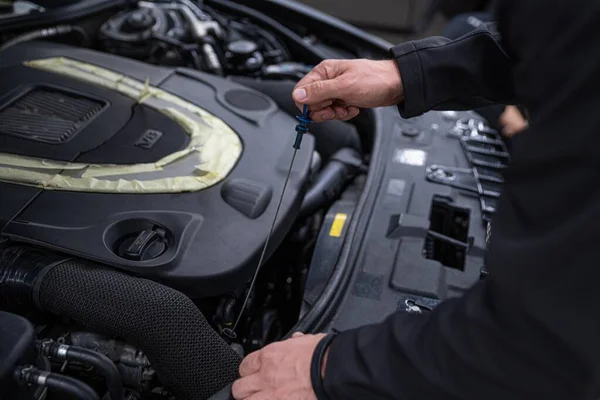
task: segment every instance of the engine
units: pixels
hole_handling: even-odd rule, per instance
[[[98,399],[109,400],[225,400],[243,357],[298,330],[312,332],[375,323],[391,312],[427,313],[448,297],[459,296],[475,282],[486,277],[485,250],[492,234],[491,223],[510,159],[506,141],[476,112],[433,112],[405,121],[394,107],[365,110],[350,122],[330,121],[312,125],[294,154],[298,110],[290,95],[297,81],[324,58],[386,58],[389,45],[295,2],[208,0],[203,1],[39,0],[39,6],[17,1],[14,7],[0,7],[0,328],[0,399],[15,400]]]
[[[290,51],[271,33],[257,26],[228,18],[214,19],[215,13],[209,14],[189,1],[170,3],[160,3],[140,1],[137,9],[121,12],[100,26],[100,39],[103,48],[107,51],[161,65],[189,65],[197,69],[202,69],[218,75],[234,75],[271,77],[276,76],[285,76],[301,78],[309,69],[305,64],[291,62]]]
[[[47,25],[20,34],[0,36],[0,253],[0,322],[14,327],[13,341],[0,346],[0,395],[23,399],[91,398],[130,399],[207,399],[234,380],[242,356],[284,336],[298,320],[302,306],[302,292],[311,258],[328,207],[348,189],[360,194],[370,136],[357,133],[367,125],[330,122],[317,125],[304,138],[290,171],[297,111],[289,95],[296,82],[321,58],[307,43],[279,28],[264,15],[222,3],[220,9],[183,0],[175,2],[141,1],[120,5],[57,25]],[[263,262],[258,266],[269,230],[273,229]]]
[[[256,265],[266,235],[256,235],[269,230],[290,162],[293,136],[295,121],[265,95],[221,78],[193,71],[164,70],[104,53],[34,43],[11,47],[3,56],[14,65],[1,68],[2,75],[8,77],[0,86],[0,91],[12,94],[1,104],[0,123],[4,132],[3,180],[47,190],[22,199],[29,206],[15,219],[9,215],[4,235],[113,266],[155,279],[196,298],[213,296],[236,289],[247,279]],[[307,136],[296,158],[276,228],[277,232],[288,231],[299,210],[310,172],[315,140]],[[16,186],[4,193],[12,197]]]

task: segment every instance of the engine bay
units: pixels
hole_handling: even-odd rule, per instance
[[[30,201],[26,211],[3,228],[6,235],[128,270],[181,290],[192,298],[205,298],[234,290],[244,283],[255,266],[265,238],[255,232],[267,232],[275,211],[291,156],[292,136],[281,133],[293,131],[295,121],[265,95],[226,80],[197,72],[163,71],[124,60],[102,53],[95,55],[94,64],[88,64],[88,53],[66,48],[25,44],[5,51],[6,58],[21,65],[1,70],[3,75],[16,77],[0,84],[3,93],[12,93],[14,99],[3,105],[0,120],[8,133],[4,145],[5,150],[22,156],[15,161],[5,160],[3,174],[22,184],[47,189]],[[288,232],[299,207],[311,170],[314,148],[313,137],[307,137],[297,155],[276,230]],[[81,105],[86,115],[73,136],[51,125],[45,136],[24,137],[31,131],[18,129],[24,124],[30,128],[46,122],[45,117]],[[142,73],[148,77],[144,80],[125,81],[123,77]],[[88,112],[87,103],[99,104],[97,111]],[[49,154],[58,164],[54,167],[44,156]],[[32,82],[44,82],[44,86],[29,87]],[[36,60],[28,59],[27,54],[35,54]],[[49,204],[64,204],[60,208]]]
[[[7,354],[0,372],[0,392],[20,399],[62,399],[59,388],[72,387],[75,398],[94,398],[90,390],[111,399],[208,399],[235,379],[241,357],[298,330],[345,329],[382,318],[389,312],[427,312],[446,297],[456,296],[485,274],[484,253],[509,154],[500,136],[473,112],[433,112],[407,122],[392,108],[365,110],[354,121],[312,124],[295,158],[283,200],[279,202],[292,158],[297,109],[290,96],[295,83],[324,58],[386,57],[386,48],[369,37],[316,14],[300,23],[298,10],[274,4],[272,15],[263,7],[222,0],[180,1],[109,1],[83,15],[38,9],[39,17],[0,15],[0,240],[0,323],[13,325],[20,342],[0,347],[0,359]],[[273,231],[263,264],[257,265],[272,223]],[[323,302],[340,310],[333,319],[321,310]],[[44,23],[44,13],[60,17],[58,23]],[[344,262],[355,251],[357,263]]]

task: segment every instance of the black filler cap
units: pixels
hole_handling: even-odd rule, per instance
[[[166,232],[163,228],[155,227],[152,229],[146,229],[141,231],[135,235],[127,236],[120,245],[118,251],[119,256],[131,260],[140,261],[150,260],[162,255],[167,248]]]

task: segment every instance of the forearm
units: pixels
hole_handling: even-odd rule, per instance
[[[469,109],[496,103],[507,103],[514,100],[514,93],[510,71],[512,62],[502,47],[500,36],[492,30],[491,25],[485,28],[479,29],[453,41],[443,37],[433,37],[417,41],[407,42],[391,48],[391,54],[396,61],[402,77],[404,101],[399,104],[400,113],[407,118],[419,115],[430,110],[454,110]]]
[[[538,324],[520,309],[520,304],[506,296],[504,304],[491,304],[491,283],[483,282],[463,298],[447,301],[430,315],[395,314],[381,324],[340,333],[330,346],[324,381],[325,390],[330,400],[386,399],[409,400],[417,399],[440,400],[518,400],[541,399],[550,400],[581,399],[590,377],[576,356],[559,339],[550,343],[544,327]]]
[[[383,323],[340,333],[331,345],[325,370],[324,388],[331,400],[374,399],[485,400],[593,400],[598,398],[600,373],[600,334],[599,248],[600,191],[595,185],[599,178],[597,150],[600,146],[599,121],[597,113],[600,59],[595,49],[600,38],[597,22],[599,7],[591,9],[589,0],[533,2],[507,0],[502,2],[506,37],[511,52],[518,55],[518,64],[513,71],[518,97],[531,113],[530,127],[514,141],[511,164],[503,174],[506,182],[493,225],[493,232],[487,261],[491,277],[479,282],[462,297],[445,301],[427,315],[394,314]],[[512,79],[506,71],[498,77],[490,59],[501,65],[506,62],[486,35],[480,33],[483,44],[474,59],[466,62],[457,51],[440,58],[436,52],[457,44],[449,44],[407,52],[399,56],[405,94],[404,113],[410,115],[452,103],[455,99],[472,100],[482,96],[489,100],[506,101],[512,97]],[[422,66],[428,80],[409,87],[418,74],[418,65]],[[417,56],[417,61],[406,63],[416,70],[407,72],[404,58]],[[483,66],[485,72],[478,76],[467,72]],[[481,81],[482,76],[495,81],[490,84]],[[434,94],[441,84],[443,95]],[[446,66],[438,69],[433,59]],[[412,92],[422,90],[421,98]]]
[[[597,118],[590,106],[574,97],[572,106],[548,120],[534,124],[515,143],[511,166],[505,173],[506,182],[502,200],[495,216],[488,262],[490,277],[479,282],[462,297],[445,301],[427,315],[394,314],[383,323],[340,333],[329,349],[324,384],[330,400],[374,399],[485,400],[565,400],[593,400],[598,398],[598,374],[600,370],[599,317],[600,292],[597,287],[600,276],[597,266],[600,255],[597,244],[600,228],[595,222],[600,215],[600,192],[588,183],[598,181],[597,159],[594,150],[600,146]],[[578,121],[578,130],[567,131]],[[582,87],[589,92],[596,86]],[[577,111],[589,106],[585,114]]]

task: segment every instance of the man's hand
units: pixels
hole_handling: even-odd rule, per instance
[[[311,111],[311,119],[316,122],[335,119],[340,120],[348,120],[355,117],[359,114],[359,108],[369,108],[396,105],[403,100],[403,90],[401,77],[395,60],[377,61],[361,59],[357,60],[327,60],[319,64],[298,83],[293,93],[293,98],[300,111],[305,103]]]
[[[510,105],[504,108],[505,109],[499,118],[499,123],[501,127],[501,131],[504,136],[509,138],[514,136],[522,131],[528,127],[528,123],[521,113],[517,107]]]
[[[312,387],[310,375],[310,367],[313,353],[318,343],[326,335],[304,335],[300,333],[295,333],[293,338],[282,342],[277,342],[247,356],[240,365],[240,372],[241,378],[234,383],[232,389],[233,397],[237,400],[317,400]]]

